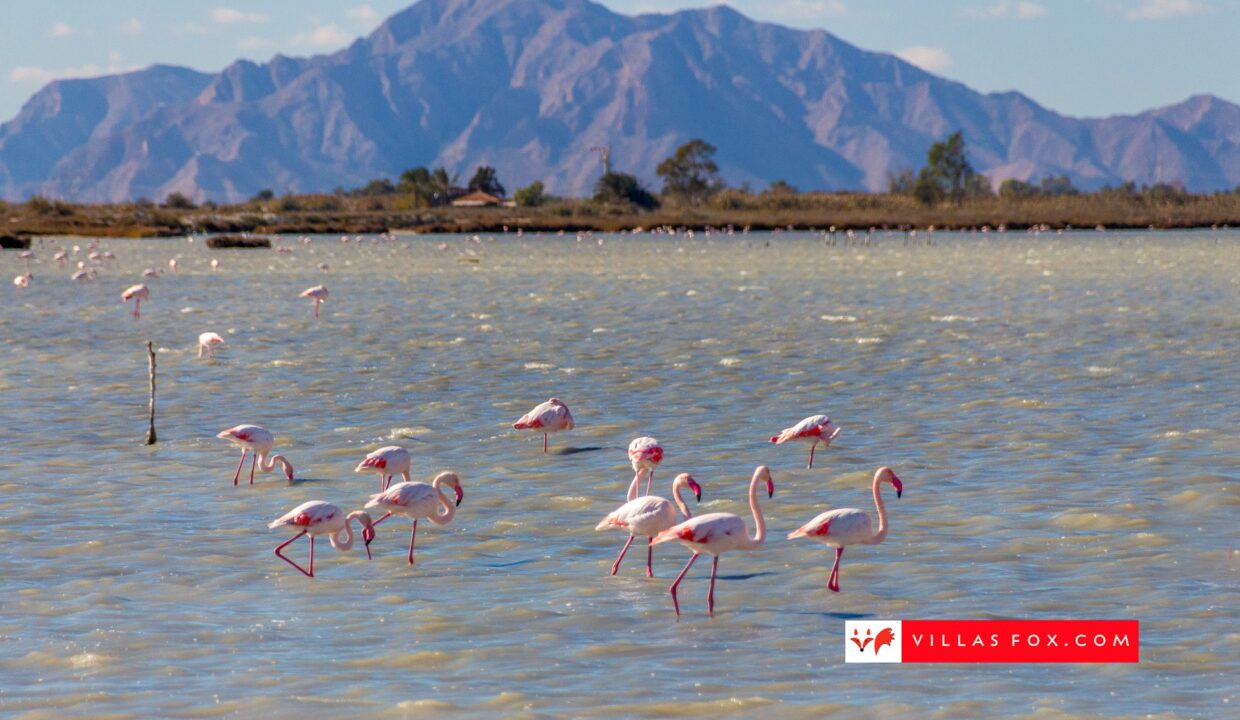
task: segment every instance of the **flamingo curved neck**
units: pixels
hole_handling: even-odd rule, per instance
[[[766,529],[764,519],[758,501],[757,489],[760,482],[764,480],[761,473],[755,473],[751,481],[748,495],[750,507],[753,515],[755,526],[755,533],[751,540],[751,547],[756,547],[763,544],[766,536]]]
[[[287,477],[293,477],[293,469],[291,465],[284,456],[277,454],[264,454],[260,455],[259,464],[260,471],[269,472],[273,471],[277,462],[279,462]]]
[[[363,511],[355,511],[347,516],[343,530],[329,535],[329,540],[332,546],[341,551],[348,551],[353,547],[355,539],[354,533],[352,529],[352,521],[357,518],[363,526],[368,527],[374,526],[369,514]],[[341,531],[346,535],[344,540],[340,541],[338,537]]]
[[[636,472],[627,492],[626,501],[631,501],[637,498],[640,491],[640,483],[641,471],[636,471]]]
[[[678,478],[673,484],[673,500],[683,516],[687,520],[692,518],[692,514],[688,507],[684,501],[681,494],[682,488],[686,483],[682,481]]]
[[[454,518],[456,507],[441,490],[441,478],[437,477],[432,481],[432,486],[437,495],[442,511],[429,516],[428,519],[438,525],[446,525]]]
[[[872,490],[877,512],[878,520],[878,528],[870,540],[869,544],[877,544],[883,541],[888,532],[887,518],[884,504],[880,494],[881,476],[876,474],[873,481]]]

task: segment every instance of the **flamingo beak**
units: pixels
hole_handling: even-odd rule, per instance
[[[455,504],[458,508],[461,503],[464,497],[463,490],[458,486],[454,488],[456,497]]]
[[[903,485],[901,480],[893,474],[892,477],[892,483],[897,493],[897,498],[901,498]]]
[[[362,536],[369,561],[373,559],[370,548],[370,544],[374,539],[376,534],[372,527],[363,528]]]
[[[694,493],[696,501],[699,502],[701,501],[701,497],[702,491],[700,485],[694,480],[690,479],[689,482],[690,487]]]
[[[768,478],[766,482],[768,493],[768,498],[772,498],[774,491],[774,484],[772,479]]]

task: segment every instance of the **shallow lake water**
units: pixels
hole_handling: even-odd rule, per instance
[[[207,250],[201,240],[100,240],[99,278],[75,284],[51,256],[77,245],[86,263],[89,239],[39,239],[28,289],[10,283],[27,265],[15,252],[0,252],[0,437],[0,712],[9,717],[638,716],[818,718],[838,709],[843,717],[1222,717],[1234,715],[1240,674],[1240,532],[1240,232],[993,234],[878,235],[861,247],[811,234],[364,237],[279,238],[292,252]],[[1136,618],[1142,622],[1138,665],[843,665],[844,619],[1025,618]],[[592,528],[625,498],[628,442],[641,434],[660,438],[667,454],[654,479],[663,496],[673,475],[690,471],[705,491],[694,512],[747,512],[744,496],[755,465],[771,466],[777,492],[762,503],[771,536],[761,550],[722,556],[715,618],[705,614],[707,563],[699,561],[681,587],[682,618],[677,622],[666,587],[689,556],[675,543],[657,547],[650,580],[637,542],[616,578],[607,572],[626,536]],[[391,443],[409,448],[416,480],[450,467],[462,475],[466,498],[450,526],[418,525],[417,565],[406,565],[407,523],[381,525],[373,559],[318,543],[312,581],[271,554],[292,532],[268,530],[267,522],[310,498],[359,508],[379,482],[352,469],[368,451]],[[839,595],[826,590],[830,550],[785,534],[828,507],[872,508],[868,480],[879,465],[891,465],[905,482],[903,499],[886,496],[892,531],[883,544],[845,552]],[[214,434],[243,421],[268,427],[297,470],[293,485],[273,472],[233,488],[238,452]],[[806,470],[806,445],[772,446],[769,436],[811,414],[828,413],[843,432]],[[552,395],[570,404],[578,427],[550,438],[510,429],[515,418]],[[158,445],[146,448],[147,339],[158,348]],[[118,297],[147,266],[162,269],[137,321]],[[227,338],[214,362],[196,358],[196,336],[210,330]],[[322,282],[331,290],[318,321],[300,290]]]

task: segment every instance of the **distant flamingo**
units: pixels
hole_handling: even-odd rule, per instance
[[[54,254],[53,258],[61,267],[65,266],[68,260],[68,254],[65,250],[60,250]]]
[[[350,550],[355,542],[351,523],[355,519],[359,520],[363,528],[362,535],[369,559],[370,555],[369,546],[374,537],[373,523],[369,514],[360,510],[345,515],[336,505],[321,501],[309,501],[298,506],[269,524],[269,528],[287,526],[301,529],[298,534],[275,548],[275,554],[308,577],[314,577],[314,543],[316,536],[327,535],[331,545],[341,551]],[[282,554],[281,550],[304,535],[310,535],[309,570],[304,568]],[[345,532],[345,538],[342,542],[338,535]]]
[[[203,332],[198,339],[198,356],[200,359],[206,350],[209,359],[214,359],[215,355],[214,348],[215,345],[225,343],[224,339],[218,334],[214,332]]]
[[[13,281],[14,285],[19,288],[26,288],[29,286],[30,282],[33,277],[31,273],[28,272],[24,274],[16,276]]]
[[[681,489],[687,485],[694,493],[697,501],[701,501],[701,486],[687,473],[681,473],[673,480],[672,491],[675,504],[662,497],[648,495],[637,498],[640,475],[636,475],[630,485],[628,502],[607,515],[596,527],[596,531],[614,527],[628,530],[630,535],[611,568],[611,575],[616,575],[622,559],[636,536],[648,537],[647,577],[653,577],[652,566],[653,538],[661,532],[675,525],[677,521],[676,508],[686,520],[692,518],[692,514],[681,497]]]
[[[178,261],[174,258],[169,260],[168,264],[171,271],[175,273],[178,272]]]
[[[826,448],[841,430],[833,425],[827,415],[815,415],[804,419],[794,426],[783,430],[779,435],[770,438],[772,443],[781,444],[794,440],[811,443],[811,448],[808,467],[812,469],[815,448],[818,443],[823,443]]]
[[[242,448],[243,452],[234,479],[234,486],[238,485],[239,475],[247,453],[254,452],[250,476],[250,485],[254,482],[255,465],[264,472],[272,472],[276,463],[280,463],[289,483],[294,480],[294,468],[284,456],[278,454],[272,455],[271,451],[274,445],[274,436],[266,429],[256,425],[242,424],[217,433],[218,438],[225,439]]]
[[[140,304],[142,300],[149,300],[149,290],[145,284],[137,284],[125,290],[121,295],[122,301],[127,301],[131,299],[135,301],[133,317],[140,318]]]
[[[218,271],[220,267],[219,259],[212,259],[210,265],[212,271]]]
[[[355,469],[355,472],[375,472],[379,474],[381,491],[388,489],[395,474],[401,474],[405,483],[411,482],[410,468],[411,458],[407,450],[399,446],[386,446],[369,453]]]
[[[544,453],[547,453],[547,443],[548,433],[574,429],[573,419],[568,407],[563,402],[556,398],[551,399],[538,405],[513,424],[513,429],[542,429],[544,434]]]
[[[680,615],[677,594],[678,586],[698,556],[704,552],[713,555],[712,573],[708,593],[708,612],[713,616],[714,601],[713,596],[720,553],[730,550],[753,550],[763,545],[766,535],[765,523],[757,500],[757,488],[759,483],[765,481],[768,497],[773,497],[774,485],[769,468],[763,465],[756,468],[750,483],[748,497],[755,524],[755,533],[753,537],[749,537],[743,518],[731,513],[712,513],[692,518],[659,533],[653,540],[653,545],[676,540],[694,553],[669,589],[673,599],[676,615]]]
[[[146,268],[142,273],[142,277],[153,278],[157,278],[160,276],[160,272],[156,269],[152,268]]]
[[[315,302],[314,311],[316,320],[319,316],[319,307],[327,298],[329,294],[327,288],[323,285],[317,285],[303,291],[298,296],[312,298]]]
[[[890,482],[897,492],[897,498],[902,496],[902,482],[889,467],[880,467],[873,477],[872,490],[878,517],[878,531],[873,533],[870,517],[862,510],[851,508],[831,510],[820,514],[788,535],[789,539],[807,537],[837,548],[835,560],[828,582],[828,588],[836,593],[840,591],[838,575],[840,561],[845,547],[849,545],[862,544],[871,545],[881,543],[888,533],[887,516],[880,494],[880,483]]]
[[[366,508],[381,507],[388,512],[373,523],[376,527],[394,513],[413,520],[407,562],[414,565],[414,548],[418,520],[424,517],[441,526],[451,522],[464,496],[459,477],[455,473],[446,471],[438,474],[430,484],[419,482],[402,482],[391,486],[381,493],[373,495],[366,504]],[[455,494],[455,504],[451,503],[441,489],[442,484],[451,487]]]
[[[663,450],[657,439],[650,437],[638,437],[631,442],[628,449],[628,455],[634,470],[639,478],[644,470],[647,474],[646,494],[650,495],[654,468],[663,460]]]

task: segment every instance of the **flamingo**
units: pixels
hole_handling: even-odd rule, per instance
[[[218,271],[220,266],[219,259],[212,259],[210,265],[212,271]]]
[[[643,471],[648,472],[647,479],[646,494],[650,495],[654,468],[663,460],[663,450],[657,439],[650,437],[638,437],[631,442],[628,449],[628,455],[634,470],[639,478]]]
[[[513,429],[542,429],[544,433],[544,453],[547,453],[547,439],[549,433],[573,429],[574,423],[570,410],[563,402],[556,398],[550,398],[549,400],[536,406],[513,424]]]
[[[168,263],[170,270],[175,273],[178,272],[178,262],[176,258],[171,258]]]
[[[880,467],[873,477],[872,490],[878,517],[878,531],[873,533],[870,517],[863,511],[853,508],[843,508],[823,512],[788,535],[788,539],[807,537],[836,548],[835,560],[828,582],[828,590],[840,592],[838,574],[840,562],[845,546],[859,544],[873,545],[883,542],[888,532],[887,515],[880,494],[880,483],[889,482],[896,489],[898,499],[902,494],[902,482],[889,467]]]
[[[14,285],[19,288],[26,288],[28,287],[33,276],[31,273],[27,272],[27,273],[15,276],[13,282]]]
[[[374,522],[375,527],[392,515],[396,514],[412,519],[412,526],[407,563],[414,565],[414,548],[418,520],[424,517],[441,526],[451,522],[464,496],[459,477],[453,472],[446,471],[438,474],[430,484],[406,481],[392,485],[382,492],[372,496],[364,508],[382,507],[387,513]],[[455,495],[455,504],[451,503],[441,489],[442,484],[453,488]]]
[[[298,534],[275,548],[275,554],[308,577],[314,578],[314,541],[317,536],[327,535],[331,545],[341,551],[349,551],[355,542],[351,522],[357,518],[363,527],[362,536],[370,559],[369,546],[374,537],[374,525],[369,514],[360,510],[345,515],[337,505],[321,501],[309,501],[298,506],[270,523],[269,528],[288,526],[301,529]],[[281,553],[281,550],[304,535],[310,535],[309,571]],[[338,535],[345,532],[345,538],[342,542]]]
[[[146,268],[142,273],[142,277],[153,278],[157,278],[160,276],[160,272],[154,268]]]
[[[274,443],[274,437],[271,432],[259,426],[248,424],[243,424],[222,431],[217,434],[218,438],[225,439],[242,448],[243,452],[234,479],[234,486],[238,485],[239,475],[247,453],[254,452],[250,476],[250,485],[254,482],[255,465],[264,472],[271,472],[278,461],[281,465],[288,481],[294,481],[294,469],[284,456],[271,453]]]
[[[142,300],[149,300],[149,290],[145,284],[138,284],[130,287],[123,292],[121,296],[123,302],[132,299],[135,301],[133,317],[140,318],[140,304]]]
[[[64,267],[68,260],[68,254],[65,250],[60,250],[54,254],[53,259],[57,262],[59,266]]]
[[[773,479],[767,466],[763,465],[756,468],[750,483],[748,497],[755,524],[755,534],[751,539],[741,516],[729,513],[712,513],[695,517],[662,531],[653,539],[652,545],[675,540],[691,550],[693,554],[684,568],[669,588],[677,616],[680,614],[677,595],[677,587],[701,552],[713,555],[712,573],[708,593],[708,613],[713,616],[714,601],[713,596],[720,553],[730,550],[753,550],[762,546],[766,536],[765,523],[757,500],[757,488],[760,482],[765,482],[769,498],[773,497],[774,487]]]
[[[322,302],[326,300],[329,294],[327,288],[323,285],[318,285],[307,289],[298,295],[301,297],[306,297],[314,299],[315,303],[314,310],[316,320],[319,316],[319,307]]]
[[[201,358],[205,350],[208,354],[208,359],[214,359],[215,355],[214,348],[215,345],[225,343],[224,339],[218,334],[214,332],[205,332],[199,335],[198,342],[198,357]]]
[[[596,527],[596,531],[616,527],[628,530],[631,534],[611,568],[611,575],[616,575],[620,564],[635,536],[640,535],[649,538],[648,545],[647,577],[653,577],[652,566],[653,537],[676,524],[676,511],[678,507],[685,520],[693,517],[681,496],[682,487],[689,486],[699,503],[701,499],[701,486],[687,473],[681,473],[673,480],[672,491],[675,504],[665,498],[649,495],[637,497],[640,475],[635,476],[630,486],[627,502],[606,516]]]
[[[782,444],[792,440],[811,442],[811,447],[808,468],[813,468],[814,449],[819,442],[823,443],[826,448],[838,434],[840,429],[834,426],[826,415],[815,415],[804,419],[792,427],[785,429],[778,435],[770,438],[771,443]]]
[[[411,482],[410,468],[411,458],[407,450],[399,446],[385,446],[370,453],[355,467],[355,472],[378,472],[380,479],[380,491],[388,489],[395,474],[400,473],[405,483]]]

